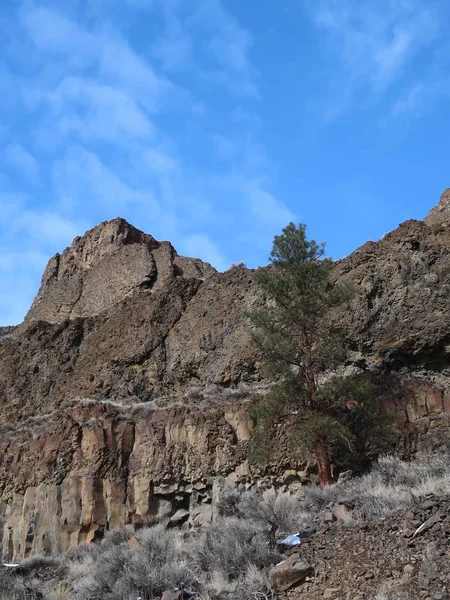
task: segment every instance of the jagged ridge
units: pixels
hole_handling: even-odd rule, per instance
[[[142,290],[158,290],[176,277],[203,278],[216,272],[212,266],[197,259],[180,257],[169,242],[159,242],[151,236],[137,229],[120,217],[102,223],[85,233],[83,237],[75,238],[70,248],[51,258],[44,272],[40,289],[26,317],[26,321],[42,320],[54,323],[61,322],[68,318],[95,316],[111,308],[126,297]]]

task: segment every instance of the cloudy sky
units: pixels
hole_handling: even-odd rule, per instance
[[[47,259],[96,223],[120,215],[158,239],[169,239],[181,254],[201,257],[222,271],[241,259],[250,266],[266,264],[273,237],[291,220],[307,223],[310,236],[327,242],[328,254],[338,259],[369,239],[375,240],[408,218],[423,218],[450,182],[450,45],[448,34],[450,3],[444,0],[145,0],[1,0],[0,21],[0,325],[20,322],[36,293]]]

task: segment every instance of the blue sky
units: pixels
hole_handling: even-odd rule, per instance
[[[266,263],[273,237],[291,220],[307,223],[310,236],[327,242],[328,254],[339,259],[369,239],[376,240],[408,218],[423,218],[450,184],[450,109],[450,2],[444,0],[97,0],[2,0],[0,7],[0,281],[0,325],[20,322],[36,293],[47,259],[71,243],[72,238],[103,220],[121,216],[158,239],[170,239],[179,253],[203,258],[222,270],[241,260],[252,267]]]

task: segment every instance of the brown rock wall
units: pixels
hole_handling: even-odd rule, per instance
[[[69,318],[95,316],[111,308],[128,296],[137,293],[142,289],[151,290],[159,289],[176,277],[202,278],[216,272],[211,266],[196,259],[179,257],[170,243],[157,241],[153,237],[138,230],[121,218],[103,223],[89,231],[82,237],[76,237],[71,246],[60,255],[56,254],[49,262],[43,276],[41,287],[26,317],[26,321],[43,320],[57,324]]]
[[[431,210],[428,216],[425,220],[426,223],[430,225],[442,224],[448,227],[450,220],[450,188],[447,188],[441,196],[439,204]]]
[[[103,535],[104,530],[130,523],[137,526],[171,518],[181,509],[187,509],[193,522],[211,518],[212,510],[214,482],[236,471],[240,477],[249,472],[245,465],[245,444],[251,425],[248,415],[235,407],[200,412],[183,409],[149,412],[144,409],[132,420],[117,409],[99,404],[92,406],[80,405],[68,412],[53,415],[51,430],[46,423],[24,425],[21,430],[1,430],[0,453],[9,459],[0,464],[0,492],[4,501],[0,506],[0,520],[3,524],[3,556],[5,560],[19,560],[32,553],[51,553],[63,551],[80,543],[92,541]]]
[[[251,477],[246,459],[246,445],[252,426],[242,405],[262,395],[267,388],[256,352],[250,342],[251,329],[247,313],[261,301],[249,269],[233,268],[221,275],[199,260],[179,257],[169,243],[156,241],[119,218],[96,227],[48,263],[39,293],[24,323],[15,329],[0,328],[0,527],[3,532],[3,555],[11,561],[36,552],[55,552],[101,536],[104,529],[130,523],[138,526],[161,519],[204,521],[213,517],[216,499],[224,478],[246,481]],[[436,220],[433,211],[425,223],[410,220],[377,243],[370,242],[335,265],[335,278],[354,283],[357,292],[350,307],[329,317],[349,328],[352,355],[347,368],[367,373],[379,383],[380,401],[396,413],[403,438],[400,449],[405,453],[439,447],[448,435],[450,404],[450,231],[444,218],[448,198],[443,196]],[[300,468],[287,456],[276,466],[280,472]]]

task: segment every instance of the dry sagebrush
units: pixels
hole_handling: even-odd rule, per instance
[[[424,461],[406,462],[394,457],[382,457],[368,475],[343,483],[325,487],[305,486],[303,496],[255,489],[243,492],[235,489],[224,490],[218,506],[220,514],[213,523],[199,531],[167,529],[160,525],[135,531],[130,527],[109,531],[100,544],[80,546],[57,558],[36,557],[23,562],[19,574],[0,573],[0,600],[33,600],[30,589],[40,593],[45,600],[130,600],[159,598],[165,589],[177,587],[193,588],[200,593],[199,600],[264,600],[273,596],[267,576],[268,568],[281,559],[276,541],[288,534],[306,529],[329,503],[344,497],[352,499],[358,516],[347,525],[357,527],[362,522],[376,521],[411,505],[417,497],[427,494],[450,494],[450,456],[444,453]],[[59,571],[59,581],[39,581],[36,576],[41,569]]]

